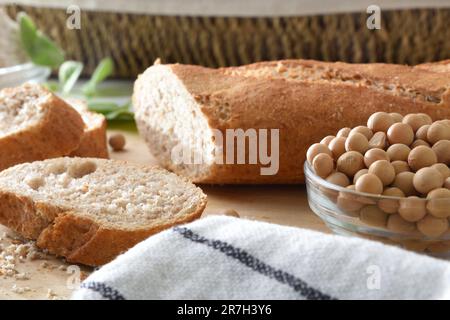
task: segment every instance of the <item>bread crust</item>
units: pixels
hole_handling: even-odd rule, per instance
[[[450,118],[450,77],[446,74],[407,66],[383,64],[362,64],[330,63],[308,60],[283,60],[285,61],[263,62],[240,67],[213,69],[198,66],[175,64],[165,66],[167,72],[174,74],[197,102],[211,129],[219,129],[224,135],[226,129],[279,129],[280,139],[280,164],[278,174],[270,176],[260,175],[261,165],[225,165],[213,164],[209,176],[192,180],[198,183],[235,184],[304,183],[303,165],[308,146],[327,135],[334,134],[342,127],[352,127],[365,124],[370,114],[379,111],[406,113],[419,112],[428,113],[433,119]],[[299,68],[324,72],[324,78],[289,78],[289,71]],[[142,90],[153,90],[145,86],[146,78],[152,76],[151,72],[161,72],[159,68],[151,67],[138,79],[139,85],[134,86]],[[267,67],[275,73],[288,73],[287,78],[269,75],[259,76],[258,72]],[[219,112],[225,105],[228,116],[224,118]],[[176,166],[168,165],[169,168],[177,172]],[[251,71],[252,75],[242,75]],[[141,99],[133,99],[137,103]],[[134,95],[141,94],[135,91]]]
[[[152,227],[133,230],[117,229],[102,226],[97,222],[85,216],[46,203],[33,201],[33,199],[2,190],[0,190],[0,222],[28,239],[37,240],[38,247],[46,249],[51,253],[60,256],[65,257],[67,261],[92,266],[99,266],[107,263],[136,244],[144,240],[150,236],[170,227],[192,221],[200,217],[206,205],[206,198],[202,199],[194,212],[176,220],[169,220]]]
[[[450,73],[450,59],[446,59],[448,60],[444,60],[436,62],[425,63],[417,65],[413,68],[425,70],[436,72]]]
[[[101,117],[103,118],[99,124],[93,127],[86,126],[79,145],[78,148],[71,153],[70,156],[75,157],[83,157],[104,158],[108,160],[109,156],[107,144],[107,136],[106,132],[107,128],[107,123],[106,118],[102,115],[93,113],[89,111],[84,111],[93,114],[93,116]]]
[[[107,121],[104,115],[89,110],[87,103],[83,100],[70,98],[66,100],[69,104],[79,112],[85,124],[84,131],[78,148],[69,155],[72,157],[88,157],[109,159],[109,156],[107,142]]]
[[[80,140],[83,134],[84,124],[78,112],[61,99],[51,93],[48,100],[41,107],[46,111],[42,121],[24,130],[0,138],[0,171],[16,164],[58,157],[69,154],[79,146]]]

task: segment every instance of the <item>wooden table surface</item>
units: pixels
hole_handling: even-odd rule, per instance
[[[330,232],[319,218],[313,214],[308,205],[304,186],[212,186],[200,185],[208,197],[208,204],[205,211],[205,215],[213,214],[222,209],[235,209],[242,218],[253,219],[285,225],[307,228],[325,232]],[[78,271],[76,265],[66,270],[64,269],[69,266],[61,259],[49,256],[48,260],[27,261],[17,265],[18,272],[27,273],[28,280],[17,280],[10,277],[0,278],[0,299],[64,299],[69,297],[72,291],[74,276]],[[122,152],[110,152],[110,157],[114,159],[120,159],[138,163],[156,163],[143,141],[134,131],[119,129],[117,127],[113,130],[109,130],[109,134],[116,132],[121,132],[126,136],[127,142],[126,149]],[[4,247],[11,243],[11,239],[1,235],[5,232],[10,233],[5,227],[0,226],[0,244]],[[15,292],[12,289],[14,285],[19,288],[27,288],[28,292],[20,293]],[[81,269],[82,274],[86,275],[92,270],[88,269]]]

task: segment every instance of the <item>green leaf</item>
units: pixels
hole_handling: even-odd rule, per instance
[[[120,109],[107,113],[105,116],[107,120],[118,120],[127,121],[132,120],[134,119],[134,115],[128,108],[126,109]]]
[[[87,84],[83,87],[83,93],[87,96],[92,96],[96,94],[97,86],[100,83],[105,80],[108,76],[112,74],[114,70],[114,64],[111,58],[103,58],[99,64],[96,68],[91,78]]]
[[[36,40],[37,36],[37,29],[33,22],[25,13],[21,12],[20,12],[17,17],[18,22],[20,27],[20,33],[22,44],[27,53],[31,52],[33,49],[33,45]]]
[[[106,114],[115,110],[119,109],[121,106],[120,107],[117,103],[111,102],[94,102],[90,101],[89,103],[88,101],[88,106],[91,111],[94,111],[99,113]]]
[[[46,89],[52,92],[54,92],[58,91],[59,87],[59,84],[57,82],[51,81],[53,82],[46,82],[42,84]]]
[[[63,94],[67,94],[71,91],[78,79],[83,69],[83,65],[81,62],[73,61],[66,61],[61,65],[59,69],[58,76],[60,84],[60,88]]]
[[[105,116],[107,120],[112,120],[125,121],[134,120],[134,113],[130,109],[130,102],[123,105],[119,105],[113,102],[99,102],[89,101],[88,104],[90,110],[96,112],[101,113]]]
[[[23,47],[34,64],[55,68],[62,64],[64,60],[64,52],[52,41],[48,37],[38,30],[36,26],[29,16],[22,12],[18,14],[17,18],[20,28],[20,36]]]

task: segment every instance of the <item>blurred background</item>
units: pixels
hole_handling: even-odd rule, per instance
[[[240,1],[164,0],[56,1],[18,1],[1,5],[4,11],[13,21],[19,11],[25,11],[42,31],[50,37],[64,49],[67,58],[83,62],[85,66],[83,74],[89,76],[103,57],[112,57],[116,67],[113,75],[117,78],[134,78],[159,57],[163,63],[178,62],[216,67],[245,64],[258,61],[293,58],[315,59],[329,61],[366,62],[381,62],[413,64],[450,58],[450,0],[436,1],[377,1],[381,11],[381,29],[368,30],[366,23],[370,14],[365,11],[372,1],[322,1],[262,0]],[[80,9],[80,29],[69,29],[66,25],[69,14],[67,10],[69,5],[78,5]]]

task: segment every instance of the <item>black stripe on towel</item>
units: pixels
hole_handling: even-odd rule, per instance
[[[99,282],[84,282],[81,284],[81,288],[88,289],[94,291],[98,293],[106,299],[111,300],[126,300],[122,294],[120,292],[113,288],[103,283]]]
[[[238,261],[249,268],[272,279],[289,286],[308,300],[334,300],[336,299],[310,286],[304,281],[282,270],[278,269],[266,264],[246,251],[219,240],[214,240],[208,239],[195,233],[190,229],[183,227],[175,227],[173,230],[191,241],[205,245],[219,251],[232,258]]]

